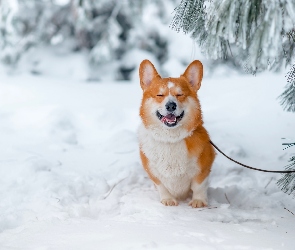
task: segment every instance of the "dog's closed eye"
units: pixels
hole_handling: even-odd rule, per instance
[[[159,94],[156,96],[163,97],[165,95]]]

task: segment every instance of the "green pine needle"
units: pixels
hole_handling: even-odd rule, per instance
[[[283,192],[289,195],[291,195],[292,194],[295,198],[295,172],[293,173],[291,173],[283,174],[281,178],[277,181],[277,185],[280,187]],[[295,170],[295,155],[291,157],[289,161],[290,163],[284,168],[287,170]],[[292,146],[295,145],[295,144],[291,144]]]
[[[286,76],[287,80],[288,83],[284,92],[280,95],[281,103],[281,104],[286,111],[291,112],[295,112],[295,64],[294,64]]]
[[[286,174],[285,174],[277,181],[277,185],[280,187],[283,192],[289,195],[291,195],[292,194],[295,198],[295,173],[288,173]],[[288,170],[295,170],[295,156],[293,159],[293,164],[288,165],[285,169]]]

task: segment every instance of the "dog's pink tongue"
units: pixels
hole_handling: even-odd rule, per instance
[[[169,114],[165,116],[162,118],[162,121],[175,122],[176,120],[176,116],[172,114]]]

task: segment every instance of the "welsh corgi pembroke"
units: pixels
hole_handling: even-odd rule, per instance
[[[140,109],[140,115],[142,122],[138,131],[140,154],[142,164],[149,177],[154,183],[159,193],[161,203],[167,206],[178,206],[178,200],[186,200],[192,193],[192,199],[188,204],[194,208],[204,207],[208,205],[207,193],[208,183],[208,178],[215,155],[215,151],[210,143],[210,139],[206,130],[203,126],[201,108],[197,93],[201,85],[203,74],[203,66],[201,62],[197,60],[194,61],[188,66],[183,75],[177,78],[162,78],[158,73],[153,64],[148,60],[144,60],[140,65],[139,71],[140,83],[143,93]]]

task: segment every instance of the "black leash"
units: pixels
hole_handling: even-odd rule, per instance
[[[250,169],[264,172],[277,173],[295,173],[295,170],[276,171],[268,170],[261,169],[248,166],[233,159],[228,156],[223,152],[210,140],[210,142],[216,150],[226,157],[227,158],[232,161],[246,168]]]

